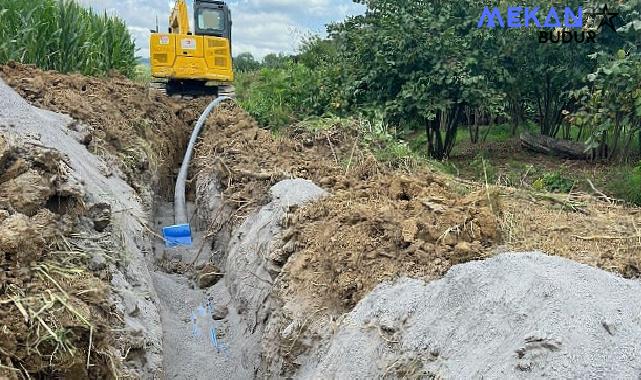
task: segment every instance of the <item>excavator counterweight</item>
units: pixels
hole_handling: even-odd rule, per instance
[[[168,95],[214,96],[221,95],[233,95],[233,84],[234,76],[232,66],[231,35],[231,12],[224,1],[212,0],[194,0],[193,8],[194,14],[194,29],[190,27],[188,6],[185,0],[177,0],[170,17],[168,33],[164,34],[153,30],[150,39],[150,55],[151,73],[165,89]]]

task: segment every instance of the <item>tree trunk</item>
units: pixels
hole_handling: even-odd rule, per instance
[[[588,159],[589,155],[586,151],[586,144],[563,140],[559,140],[543,135],[535,136],[527,132],[521,134],[520,138],[522,146],[526,149],[539,153],[571,159],[581,160]]]

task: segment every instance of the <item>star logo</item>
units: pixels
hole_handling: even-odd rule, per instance
[[[596,29],[599,29],[607,25],[615,32],[617,31],[614,23],[614,19],[620,14],[618,13],[611,13],[608,8],[607,4],[605,4],[599,13],[595,8],[592,13],[587,13],[590,15],[597,21],[597,17],[601,17],[601,21]]]

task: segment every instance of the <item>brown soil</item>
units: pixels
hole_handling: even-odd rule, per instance
[[[466,196],[454,194],[444,181],[436,176],[423,176],[419,179],[390,174],[381,176],[370,181],[359,183],[348,191],[340,191],[321,201],[303,208],[291,217],[292,228],[285,236],[287,243],[296,247],[296,253],[283,269],[291,283],[288,288],[297,292],[304,290],[316,301],[330,296],[332,305],[347,312],[380,282],[404,276],[427,279],[439,278],[453,265],[484,257],[490,254],[490,250],[499,239],[498,224],[488,205],[488,199],[484,193],[473,193]]]
[[[292,258],[283,268],[284,289],[299,296],[313,298],[321,304],[344,310],[349,309],[381,281],[407,275],[429,279],[441,276],[451,265],[486,256],[499,239],[497,219],[491,212],[486,194],[458,195],[445,179],[426,169],[420,170],[409,177],[376,162],[372,155],[355,143],[358,134],[351,126],[339,125],[327,130],[314,132],[295,127],[276,137],[261,128],[243,111],[229,105],[210,117],[197,153],[198,170],[206,173],[212,171],[217,175],[226,200],[236,215],[244,215],[267,202],[269,187],[286,178],[308,178],[333,193],[326,199],[298,210],[290,216],[289,229],[284,238],[286,252],[275,252],[276,264],[284,265],[291,254]]]
[[[9,141],[0,135],[0,173],[4,173],[0,182],[0,322],[3,327],[0,331],[0,378],[38,377],[47,378],[73,375],[73,378],[109,378],[112,373],[111,334],[106,322],[110,319],[106,287],[99,277],[85,270],[87,257],[78,248],[71,235],[79,231],[84,212],[81,188],[66,175],[68,168],[63,157],[57,152],[20,141]],[[68,207],[58,207],[63,199]],[[91,365],[87,370],[87,355]],[[89,355],[90,335],[92,351]]]
[[[269,131],[259,128],[256,122],[246,113],[234,105],[225,105],[210,117],[203,132],[201,142],[197,148],[197,170],[201,173],[215,172],[222,186],[226,200],[239,216],[245,215],[268,201],[268,189],[281,180],[288,178],[308,178],[323,182],[323,178],[339,174],[340,170],[322,157],[311,155],[301,143],[287,138],[275,138]]]
[[[124,173],[129,182],[138,192],[156,181],[164,189],[169,190],[173,185],[173,169],[180,164],[192,122],[199,116],[197,102],[190,103],[172,99],[150,91],[144,86],[118,76],[103,78],[86,77],[81,75],[64,75],[51,71],[42,71],[30,65],[12,64],[0,66],[0,76],[23,97],[40,108],[68,114],[82,123],[69,127],[79,133],[81,140],[91,151],[108,159]],[[155,174],[158,181],[150,177]]]

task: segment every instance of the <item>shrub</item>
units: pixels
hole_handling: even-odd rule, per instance
[[[562,193],[568,193],[574,188],[575,182],[574,180],[566,178],[559,172],[553,172],[551,173],[546,173],[543,177],[536,180],[531,186],[536,190],[545,190],[549,192]]]
[[[239,76],[236,81],[238,88],[238,97],[243,108],[247,111],[263,126],[275,129],[297,122],[311,116],[321,116],[328,112],[329,96],[321,86],[322,71],[311,69],[301,64],[289,63],[282,68],[263,68],[257,73],[247,73]],[[251,80],[246,80],[245,77],[251,77]]]

